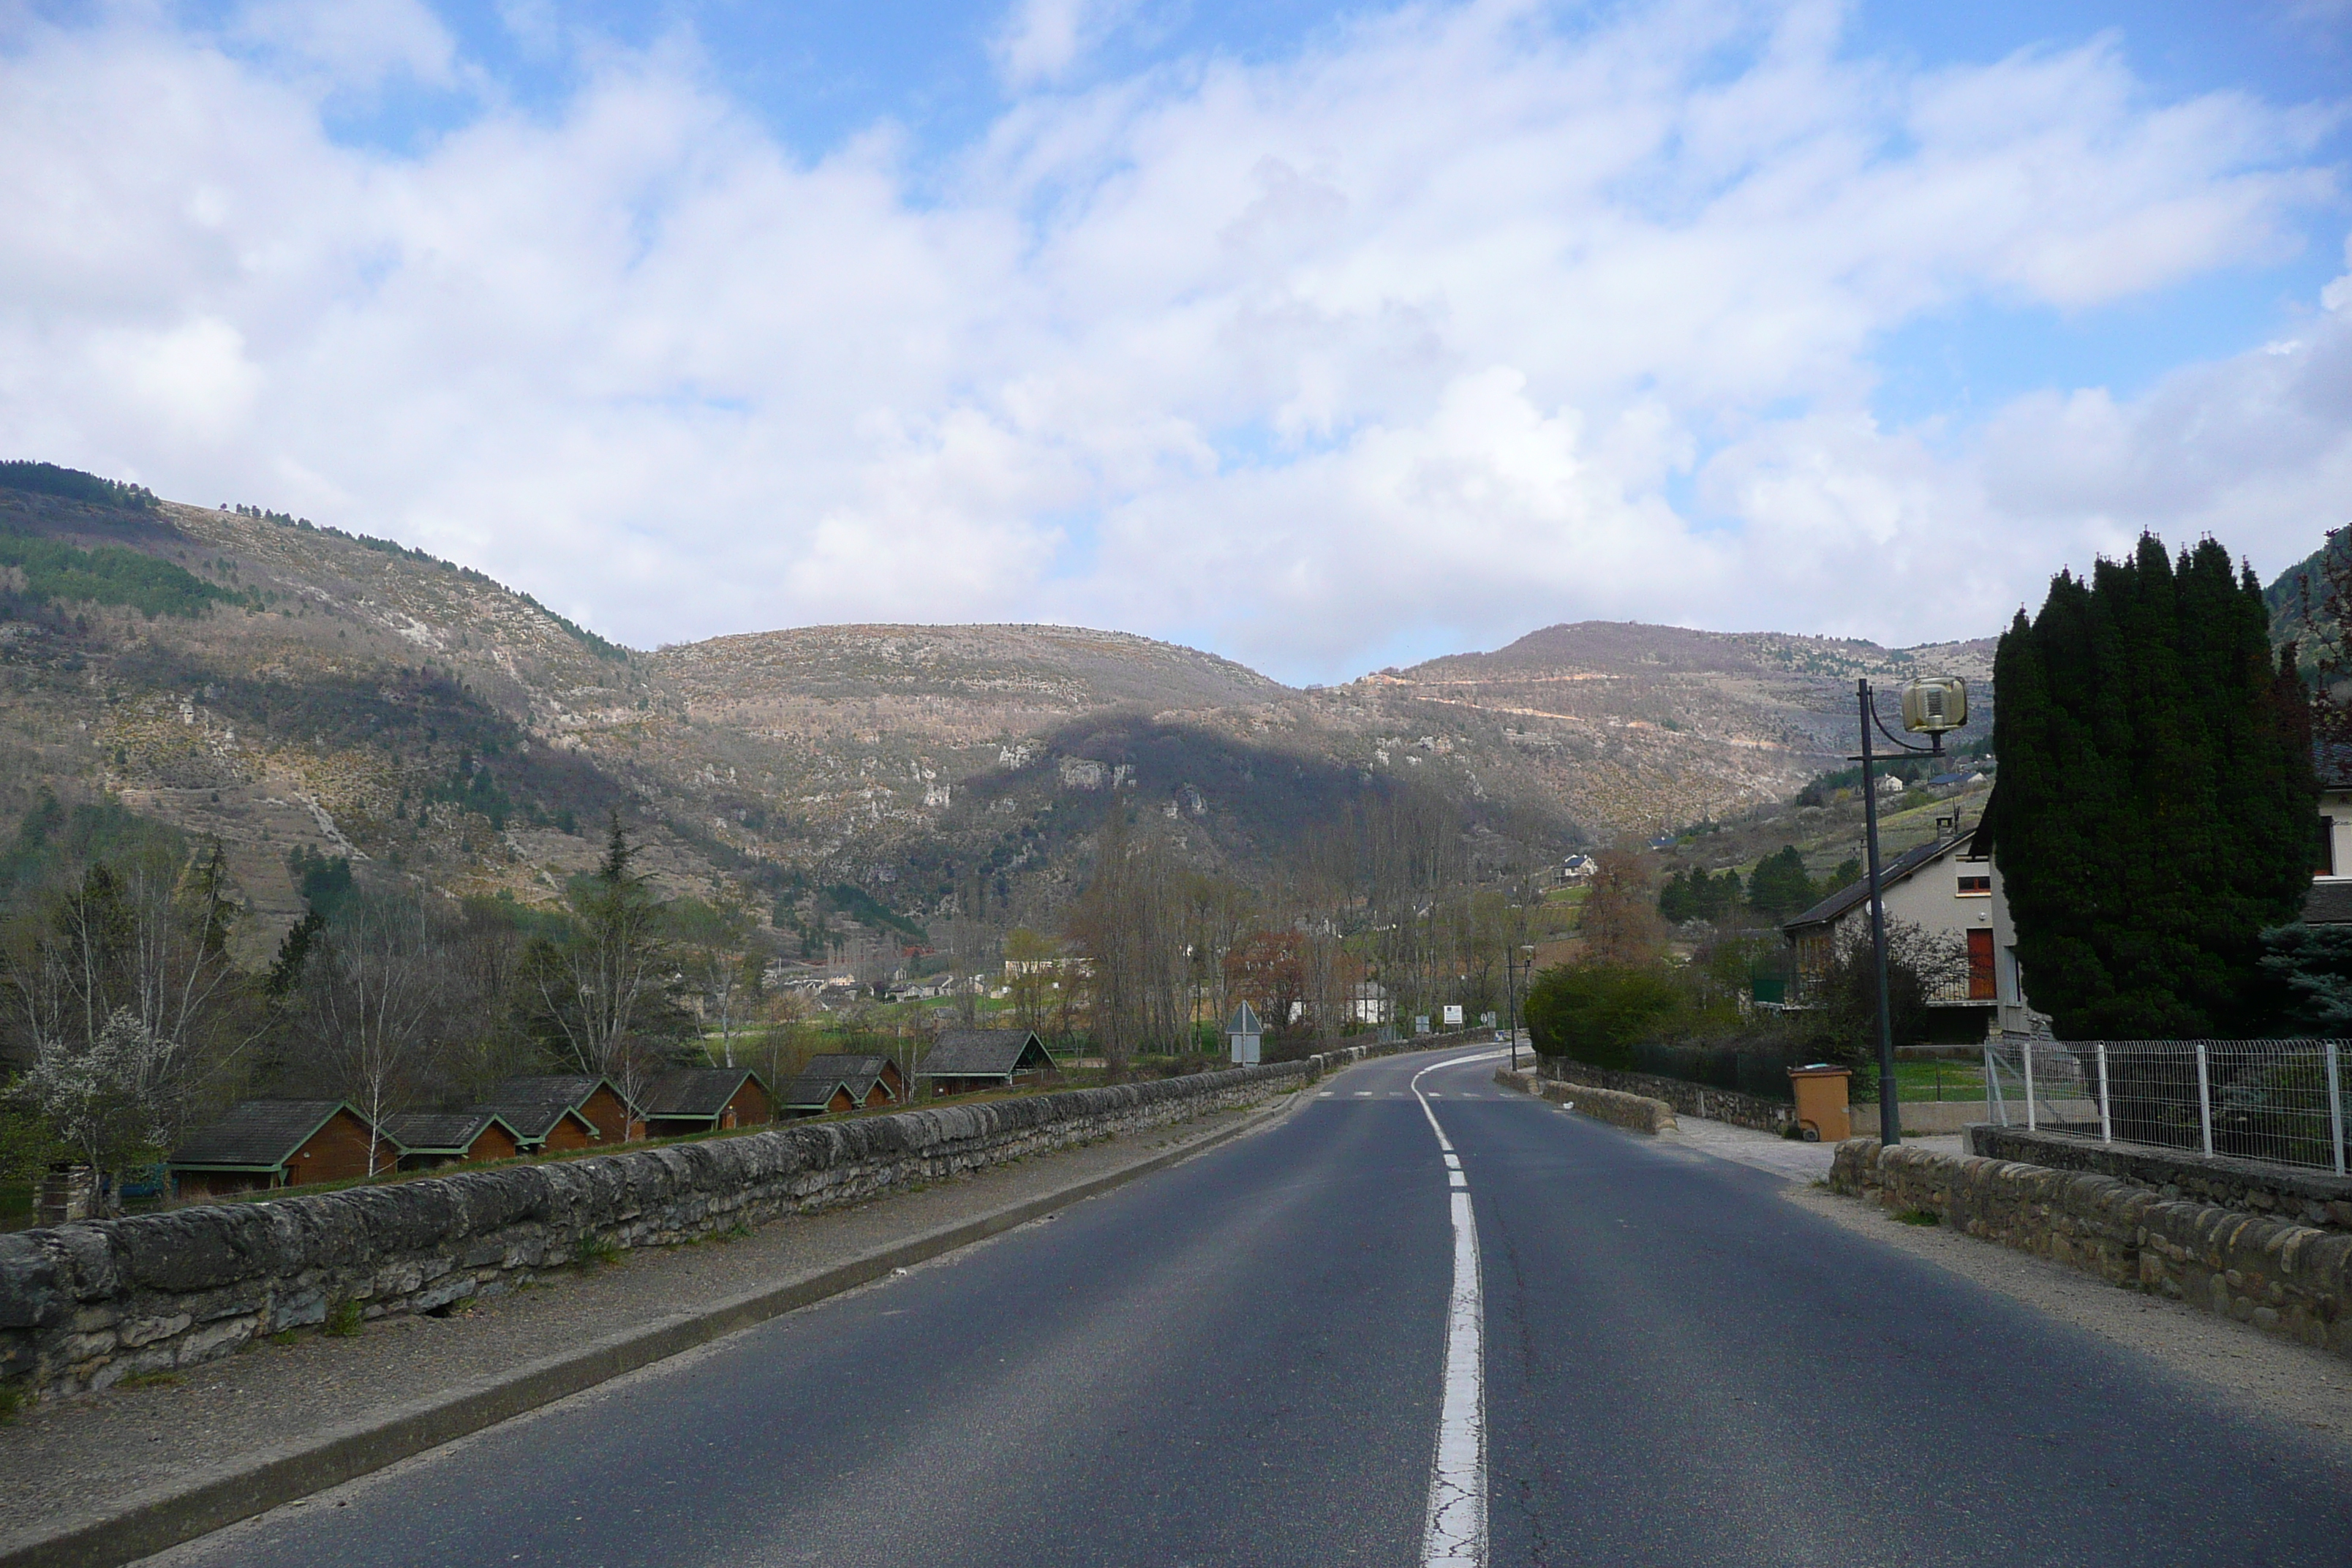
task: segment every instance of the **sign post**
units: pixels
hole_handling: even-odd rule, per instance
[[[1239,1066],[1256,1066],[1261,1064],[1262,1025],[1247,1001],[1242,1001],[1228,1021],[1225,1031],[1230,1040],[1232,1064]]]

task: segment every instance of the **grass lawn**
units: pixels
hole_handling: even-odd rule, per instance
[[[1895,1064],[1902,1101],[1980,1100],[1984,1098],[1983,1073],[1980,1063],[1938,1060],[1935,1061],[1905,1061]]]

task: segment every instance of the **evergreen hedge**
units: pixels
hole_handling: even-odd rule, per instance
[[[2273,661],[2261,585],[2210,539],[2172,559],[2158,539],[2144,535],[2130,560],[2098,562],[2087,582],[2061,573],[2038,616],[2018,616],[1996,650],[1994,747],[2000,767],[1983,827],[2003,873],[2027,994],[2063,1039],[2240,1037],[2265,1027],[2270,996],[2259,970],[2261,931],[2295,918],[2309,885],[2315,841],[2309,707],[2288,648]]]

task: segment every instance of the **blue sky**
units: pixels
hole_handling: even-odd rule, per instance
[[[2210,531],[2272,573],[2352,516],[2352,3],[1944,6],[1754,0],[1331,6],[1112,0],[769,5],[129,0],[0,10],[0,445],[203,499],[248,500],[402,538],[485,568],[636,644],[820,620],[1049,620],[1105,625],[1202,644],[1294,681],[1331,679],[1587,616],[1920,640],[1991,632],[2053,572],[2153,528],[2173,539]]]

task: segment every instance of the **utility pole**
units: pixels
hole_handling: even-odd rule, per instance
[[[1864,800],[1869,903],[1876,1003],[1876,1033],[1882,1145],[1894,1146],[1901,1142],[1898,1087],[1895,1073],[1889,1005],[1889,990],[1872,734],[1875,719],[1873,690],[1867,678],[1858,679],[1862,781]]]

